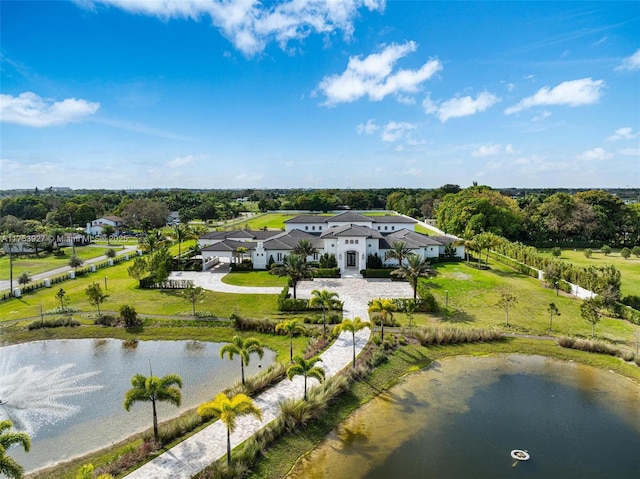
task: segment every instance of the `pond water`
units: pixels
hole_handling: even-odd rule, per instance
[[[0,419],[9,417],[20,429],[27,430],[32,436],[32,448],[28,454],[17,447],[10,448],[9,454],[29,472],[53,464],[105,447],[152,426],[151,403],[136,403],[128,413],[122,406],[125,393],[131,387],[130,378],[138,373],[148,376],[150,365],[154,376],[176,373],[183,379],[181,408],[161,403],[158,409],[159,421],[169,419],[210,399],[240,378],[240,364],[237,355],[233,361],[220,358],[219,351],[223,344],[192,341],[142,341],[132,345],[120,340],[105,339],[43,341],[0,347],[0,400],[7,402],[0,406]],[[245,371],[247,375],[255,374],[275,361],[275,352],[266,349],[262,361],[254,356]]]
[[[640,479],[640,385],[618,375],[586,366],[537,356],[511,355],[484,358],[461,357],[434,364],[425,370],[407,377],[404,381],[357,411],[296,466],[289,477],[311,479],[329,478],[370,479],[404,478],[580,478]],[[526,462],[515,462],[510,455],[512,449],[528,450],[532,458]]]

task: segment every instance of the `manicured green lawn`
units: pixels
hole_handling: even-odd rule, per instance
[[[264,228],[273,229],[280,229],[284,228],[284,221],[298,216],[297,214],[267,213],[268,214],[257,215],[244,222],[235,224],[234,227],[239,227],[244,228],[246,227],[251,230],[259,230]]]
[[[591,336],[591,324],[582,319],[580,313],[581,300],[563,293],[557,296],[554,290],[543,287],[539,281],[516,272],[498,263],[489,261],[490,270],[480,270],[467,266],[464,262],[435,264],[437,276],[427,281],[441,308],[436,314],[414,314],[414,324],[423,325],[432,325],[445,324],[463,327],[484,328],[505,327],[505,312],[496,306],[502,290],[509,290],[518,297],[517,304],[509,311],[509,323],[513,332],[542,335],[548,334],[549,316],[547,309],[551,302],[555,303],[562,315],[553,318],[553,335],[572,335]],[[632,344],[635,339],[633,334],[639,328],[626,321],[604,317],[596,326],[596,334],[599,338],[622,341]],[[400,321],[402,325],[408,325],[408,318],[403,314],[397,313],[394,317]],[[448,307],[445,306],[448,291]]]
[[[605,255],[597,250],[593,252],[591,258],[587,258],[584,254],[584,250],[563,249],[562,254],[559,259],[570,262],[579,266],[595,266],[614,265],[621,273],[622,280],[621,291],[622,297],[631,294],[640,295],[640,258],[632,255],[629,259],[625,259],[620,256],[620,249],[613,250],[611,254]],[[550,254],[550,250],[540,250],[541,252]]]
[[[237,286],[277,287],[284,287],[287,283],[287,278],[273,275],[266,271],[233,271],[224,276],[222,280],[224,283]]]
[[[61,248],[65,252],[65,256],[55,256],[51,253],[40,253],[39,256],[32,255],[24,256],[14,256],[13,261],[13,278],[17,285],[17,278],[24,272],[34,275],[58,268],[68,266],[69,259],[73,253],[72,247]],[[82,247],[76,247],[76,255],[84,261],[106,254],[108,247],[96,247],[84,246]],[[0,258],[0,279],[4,280],[8,280],[10,276],[10,267],[8,254]],[[120,246],[113,245],[113,249],[119,250]]]

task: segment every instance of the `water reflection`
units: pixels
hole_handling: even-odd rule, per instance
[[[567,478],[640,478],[640,386],[615,374],[581,365],[535,356],[510,355],[501,357],[451,359],[410,377],[390,391],[357,411],[341,425],[315,450],[301,460],[289,478],[334,478],[338,477],[380,479],[393,477],[412,478],[521,478],[558,477]],[[525,463],[515,463],[510,456],[511,449],[528,449],[533,458]]]
[[[110,445],[151,426],[151,406],[147,404],[136,405],[127,413],[122,406],[125,392],[130,388],[130,379],[135,373],[149,375],[149,363],[153,364],[153,374],[160,377],[174,372],[183,378],[182,403],[180,409],[164,403],[158,406],[159,421],[166,420],[213,398],[217,392],[233,384],[240,376],[240,369],[236,364],[220,358],[219,353],[222,344],[191,341],[139,341],[134,344],[112,339],[88,339],[38,342],[0,347],[0,389],[10,384],[20,384],[19,378],[14,378],[15,372],[23,368],[35,373],[43,373],[57,384],[68,378],[90,378],[91,383],[72,383],[72,387],[83,386],[85,394],[64,396],[64,407],[77,414],[67,415],[60,421],[40,425],[33,435],[31,452],[27,453],[13,447],[10,452],[12,457],[30,471]],[[275,360],[275,352],[266,349],[262,362],[269,366]],[[254,360],[246,369],[248,376],[259,372],[258,361]],[[52,390],[48,389],[42,396],[47,400]],[[60,371],[57,377],[50,371]],[[99,390],[91,389],[95,386],[101,386]]]

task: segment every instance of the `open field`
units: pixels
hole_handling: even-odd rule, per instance
[[[620,254],[620,249],[613,250],[611,254],[605,255],[597,250],[593,252],[591,258],[587,258],[584,254],[584,250],[563,249],[562,254],[559,259],[567,261],[579,266],[595,266],[614,265],[621,273],[622,278],[621,295],[624,296],[632,294],[636,295],[640,295],[640,258],[632,255],[629,259],[624,259]],[[550,250],[540,250],[540,252],[550,254]]]
[[[61,248],[65,252],[65,256],[55,256],[51,253],[40,253],[38,257],[34,255],[14,256],[13,261],[13,274],[14,280],[17,285],[17,279],[24,271],[32,275],[37,274],[62,267],[68,266],[68,262],[73,253],[70,247]],[[76,255],[84,261],[103,255],[111,248],[106,247],[98,247],[88,246],[76,247]],[[0,258],[0,280],[8,280],[10,275],[9,255],[5,255]],[[121,249],[121,245],[113,245],[113,249],[117,250]]]
[[[581,300],[561,292],[557,297],[555,290],[546,288],[537,280],[514,271],[498,263],[490,261],[490,270],[479,270],[462,263],[442,263],[434,265],[438,275],[427,282],[442,309],[435,314],[414,314],[413,323],[420,325],[430,325],[447,324],[462,327],[487,328],[496,327],[504,328],[505,323],[505,312],[494,305],[499,301],[501,291],[509,291],[517,296],[518,302],[509,312],[510,331],[527,334],[544,335],[549,334],[549,315],[547,311],[550,302],[554,302],[562,315],[553,318],[553,335],[574,335],[591,337],[591,324],[582,319],[580,313]],[[635,342],[634,333],[640,328],[626,321],[604,317],[595,327],[597,337],[614,341],[624,341],[629,346]],[[405,314],[398,313],[393,316],[404,326],[410,324]],[[448,307],[445,306],[448,293]]]

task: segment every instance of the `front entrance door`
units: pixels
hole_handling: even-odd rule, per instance
[[[358,254],[354,251],[348,251],[346,254],[346,266],[349,267],[356,267],[356,261],[357,257],[356,254]]]

